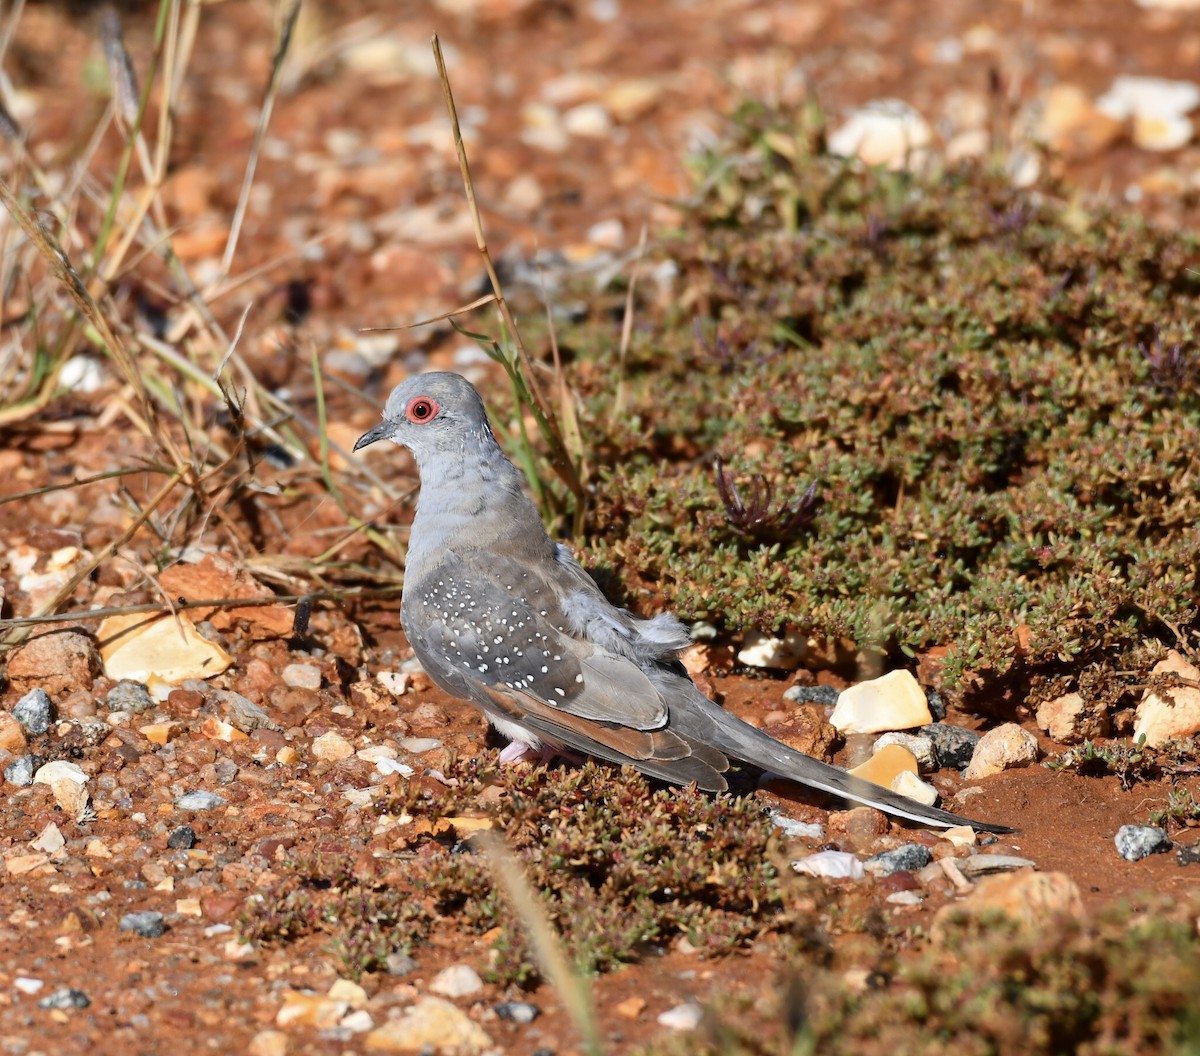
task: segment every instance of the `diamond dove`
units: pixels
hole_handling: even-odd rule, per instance
[[[612,605],[566,547],[551,540],[524,489],[525,478],[498,445],[478,391],[457,373],[435,372],[410,377],[391,392],[381,423],[357,440],[355,451],[385,438],[412,451],[422,485],[410,536],[400,618],[412,648],[431,679],[449,695],[474,703],[510,743],[500,756],[506,762],[573,749],[675,784],[694,783],[705,791],[725,791],[730,758],[740,760],[813,788],[880,809],[895,816],[939,828],[969,823],[977,829],[1005,832],[1004,826],[973,822],[906,797],[791,749],[721,708],[697,690],[677,658],[691,640],[685,626],[669,612],[645,620]]]

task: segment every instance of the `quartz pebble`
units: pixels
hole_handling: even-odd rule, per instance
[[[836,879],[861,879],[865,874],[863,863],[854,855],[848,852],[829,850],[818,852],[801,859],[792,861],[791,865],[795,872],[815,876]]]
[[[314,665],[297,663],[285,666],[281,672],[281,676],[285,684],[289,686],[313,690],[320,690],[322,682],[321,667]]]
[[[686,1002],[661,1013],[657,1018],[658,1024],[673,1030],[683,1032],[695,1030],[699,1026],[703,1016],[703,1012],[699,1005],[694,1002]]]
[[[932,721],[927,699],[913,675],[905,670],[895,670],[876,679],[861,682],[841,692],[829,722],[843,733],[877,733],[910,729],[928,724]]]
[[[462,997],[471,996],[482,990],[483,986],[482,980],[476,971],[467,964],[451,965],[437,974],[428,986],[431,992],[447,997]]]
[[[851,113],[845,122],[830,134],[827,145],[830,154],[841,157],[855,158],[870,166],[883,166],[893,171],[919,167],[928,158],[933,136],[931,127],[919,112],[902,100],[886,99],[873,102]]]
[[[174,800],[174,805],[180,809],[199,812],[213,810],[226,804],[226,800],[219,795],[205,790],[198,790],[185,793]]]

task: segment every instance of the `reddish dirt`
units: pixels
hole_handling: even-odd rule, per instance
[[[900,96],[935,121],[955,92],[971,92],[990,106],[993,132],[1007,136],[1015,109],[1048,82],[1072,81],[1096,95],[1121,71],[1190,78],[1200,55],[1200,14],[1145,11],[1132,4],[1024,4],[824,3],[610,4],[457,3],[404,5],[350,1],[308,4],[293,67],[274,114],[234,272],[247,278],[215,308],[231,331],[246,304],[255,305],[242,343],[248,360],[276,386],[303,384],[308,362],[275,342],[290,283],[306,284],[311,304],[295,347],[351,348],[356,327],[392,325],[439,314],[478,295],[480,269],[426,40],[436,30],[446,48],[493,254],[526,257],[538,246],[585,262],[602,254],[594,224],[619,219],[618,251],[630,252],[644,223],[652,232],[671,222],[689,185],[683,156],[746,91],[797,97],[802,76],[833,117],[872,98]],[[166,712],[182,726],[169,765],[127,729],[73,754],[91,776],[112,775],[133,801],[130,809],[96,786],[97,820],[78,825],[57,809],[45,786],[1,789],[0,854],[12,861],[54,821],[67,839],[66,852],[29,871],[5,876],[0,902],[0,1028],[5,1052],[162,1053],[204,1047],[224,1052],[341,1052],[363,1052],[364,1034],[275,1024],[287,987],[325,993],[337,975],[320,938],[232,957],[212,925],[235,925],[246,896],[276,880],[261,843],[267,838],[369,840],[372,820],[348,809],[341,791],[379,780],[367,763],[313,761],[311,741],[330,729],[392,743],[406,735],[438,737],[451,752],[478,752],[486,740],[474,711],[428,688],[379,713],[347,710],[336,656],[378,672],[405,655],[394,607],[318,612],[311,650],[239,638],[227,685],[265,702],[285,663],[320,665],[323,690],[295,692],[273,717],[305,765],[266,769],[253,756],[280,746],[262,731],[231,744],[210,740],[182,696]],[[945,772],[934,778],[950,807],[1022,829],[987,849],[1008,850],[1075,879],[1089,913],[1148,892],[1183,895],[1197,874],[1166,854],[1131,864],[1114,854],[1112,834],[1164,804],[1168,789],[1033,767],[981,781],[978,793],[955,802],[961,779]],[[222,252],[273,47],[268,4],[205,4],[163,197],[180,229],[178,252],[195,269]],[[46,166],[80,151],[105,103],[85,86],[98,57],[92,15],[49,2],[27,6],[5,62],[34,155]],[[688,999],[761,992],[776,963],[764,943],[741,955],[711,962],[679,950],[598,978],[593,987],[606,1041],[618,1052],[661,1032],[656,1015]],[[136,458],[138,442],[94,423],[100,407],[74,396],[55,403],[42,420],[2,430],[3,495]],[[71,543],[98,551],[115,533],[96,502],[71,492],[0,506],[0,555],[27,543],[42,556]],[[1121,139],[1096,155],[1050,163],[1074,187],[1113,194],[1196,168],[1200,147],[1156,157]],[[402,333],[370,399],[336,390],[331,415],[351,438],[375,420],[378,398],[412,366],[458,364],[459,342],[443,327]],[[614,107],[610,87],[628,79],[643,92],[601,137],[568,136],[560,152],[523,142],[522,107],[555,99],[562,110],[598,100]],[[528,996],[544,1013],[531,1027],[505,1023],[489,1011],[509,995],[492,986],[459,1005],[483,1024],[500,1052],[578,1051],[559,998],[546,986]],[[420,951],[411,977],[367,976],[368,1009],[375,1023],[421,994],[440,968],[459,961],[485,968],[487,945],[451,930]],[[282,522],[249,527],[240,555],[321,552],[344,522],[332,504],[301,488]],[[779,706],[785,682],[711,675],[729,707],[755,722]],[[154,8],[132,3],[125,8],[127,42],[140,71],[146,68]],[[1193,196],[1145,194],[1138,206],[1160,224],[1193,220]],[[54,699],[64,719],[90,716],[108,684],[101,678]],[[936,45],[977,31],[990,26],[992,45],[961,62],[935,62]],[[123,913],[150,909],[169,914],[170,930],[155,940],[118,932]],[[220,790],[231,806],[195,816],[170,804],[185,788]],[[953,895],[936,889],[919,907],[886,908],[898,922],[926,927]],[[760,791],[761,800],[803,820],[826,820],[829,804]],[[45,1011],[37,1002],[63,985],[87,992],[88,1009]],[[403,45],[377,69],[350,44],[383,37]],[[183,856],[167,849],[167,834],[186,821],[200,841]],[[14,569],[0,565],[9,617],[23,604]],[[91,603],[95,587],[130,583],[118,569],[79,589],[78,605]],[[118,145],[110,132],[93,166],[110,174]],[[647,1003],[633,1019],[615,1010],[632,996]],[[200,912],[177,915],[177,900],[195,898]],[[15,986],[19,976],[43,982],[34,995]],[[300,243],[320,236],[324,250],[302,254]],[[7,710],[21,695],[10,685],[2,698]],[[978,717],[951,713],[950,720],[975,727]],[[399,485],[402,466],[379,471]],[[920,829],[892,832],[932,842]],[[99,839],[112,857],[87,851]]]

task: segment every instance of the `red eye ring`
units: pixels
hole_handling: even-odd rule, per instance
[[[407,420],[418,425],[427,423],[437,415],[440,409],[438,403],[429,396],[418,396],[411,399],[406,406],[404,414]]]

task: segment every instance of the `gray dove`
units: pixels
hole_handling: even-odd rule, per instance
[[[465,378],[450,372],[434,372],[411,377],[389,394],[382,422],[357,440],[354,451],[385,438],[410,450],[419,469],[421,488],[407,555],[400,619],[412,648],[433,681],[451,696],[473,703],[511,743],[500,755],[505,762],[574,749],[669,782],[717,792],[726,790],[730,757],[811,787],[932,827],[967,825],[998,833],[1013,829],[968,820],[888,790],[790,748],[728,712],[697,690],[677,658],[691,640],[686,627],[670,612],[645,620],[612,605],[566,547],[551,540],[524,489],[526,479],[498,445],[479,394]]]

